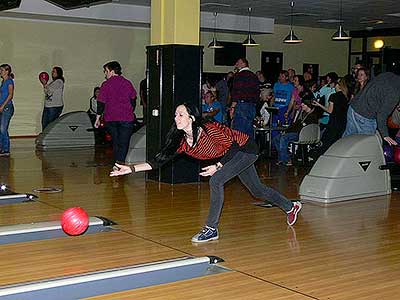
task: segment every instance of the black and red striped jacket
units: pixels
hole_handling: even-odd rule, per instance
[[[258,153],[258,148],[254,141],[245,133],[235,130],[216,122],[206,122],[203,126],[197,143],[191,146],[187,143],[184,137],[175,153],[161,162],[149,161],[150,165],[154,168],[159,167],[169,161],[178,154],[183,153],[194,158],[201,160],[208,160],[217,158],[221,158],[220,163],[224,164],[231,159],[239,151],[256,154]]]

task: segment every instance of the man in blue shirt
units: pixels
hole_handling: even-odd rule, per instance
[[[203,118],[209,118],[216,122],[223,123],[223,116],[221,102],[217,101],[215,95],[210,91],[208,91],[205,95],[205,103],[204,103],[202,108],[203,114],[202,113]]]
[[[279,75],[278,81],[273,87],[275,98],[274,106],[279,108],[279,112],[273,118],[273,126],[276,126],[279,120],[282,125],[285,121],[285,117],[284,115],[288,108],[294,88],[293,84],[288,81],[289,77],[288,71],[282,70]]]

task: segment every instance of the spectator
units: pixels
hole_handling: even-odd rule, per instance
[[[100,91],[100,87],[95,87],[93,91],[93,96],[90,98],[89,103],[89,109],[87,112],[93,124],[95,123],[97,111],[97,99]]]
[[[63,74],[63,69],[57,66],[53,68],[51,74],[52,78],[52,82],[47,83],[44,78],[39,78],[42,84],[44,89],[45,99],[44,108],[42,116],[42,131],[51,123],[57,119],[61,114],[63,109],[64,103],[63,98],[64,90],[64,86],[65,80]]]
[[[398,104],[399,103],[400,87],[400,76],[390,72],[386,72],[380,74],[373,79],[351,100],[347,115],[347,120],[346,129],[343,135],[344,136],[355,134],[375,134],[377,129],[385,141],[392,145],[397,145],[396,141],[389,136],[387,125],[387,119]]]
[[[311,102],[313,105],[318,106],[328,113],[330,114],[329,121],[321,139],[322,145],[317,151],[317,156],[322,154],[333,144],[342,137],[344,131],[346,127],[347,119],[347,113],[349,102],[351,95],[351,81],[350,74],[339,80],[339,81],[336,85],[336,92],[330,96],[329,101],[328,108],[321,104],[316,101]]]
[[[366,85],[370,79],[370,72],[368,69],[361,67],[357,69],[356,76],[356,81],[354,95],[361,91]]]
[[[279,76],[278,81],[273,87],[275,99],[274,106],[278,107],[279,111],[273,118],[273,125],[275,126],[279,123],[284,123],[285,119],[285,114],[287,110],[291,100],[291,96],[294,89],[293,84],[288,81],[288,72],[285,70],[281,70]]]
[[[296,73],[295,69],[291,68],[288,68],[288,78],[289,82],[293,83],[294,81],[294,77],[296,74]]]
[[[285,114],[285,119],[292,120],[298,111],[299,112],[301,109],[301,103],[305,100],[312,100],[314,97],[313,93],[305,86],[305,82],[303,76],[299,75],[295,75],[294,80],[294,85],[295,89],[293,90],[290,104],[289,104],[287,112]],[[287,123],[289,122],[284,122]]]
[[[288,129],[273,138],[273,143],[275,147],[278,152],[278,160],[277,165],[281,165],[292,166],[292,162],[288,150],[289,143],[298,140],[301,129],[305,126],[309,124],[317,124],[321,114],[321,110],[311,105],[311,101],[304,101],[301,105],[301,111],[298,116],[294,121],[289,127]]]
[[[259,126],[262,127],[266,126],[268,123],[270,118],[270,114],[267,108],[273,106],[274,101],[274,97],[272,88],[268,88],[270,89],[262,89],[260,93],[260,100],[257,106],[257,115],[259,118],[260,123]]]
[[[10,140],[8,130],[10,121],[14,113],[13,99],[14,93],[14,80],[13,82],[14,75],[12,72],[11,66],[8,64],[2,64],[0,67],[0,74],[2,81],[0,88],[0,151],[0,156],[10,156]]]
[[[266,79],[264,74],[263,71],[260,70],[256,72],[256,75],[258,79],[259,83],[259,88],[260,90],[264,89],[268,89],[272,87],[271,83],[269,83]]]
[[[325,103],[325,107],[327,108],[329,101],[329,99],[330,95],[336,92],[336,89],[335,89],[338,78],[338,76],[335,72],[331,72],[326,75],[327,84],[321,87],[320,92],[319,90],[319,95],[322,102]],[[329,114],[325,112],[323,116],[320,121],[324,128],[325,127],[329,120]]]
[[[103,67],[106,80],[101,86],[98,101],[98,108],[95,126],[97,129],[100,124],[100,118],[104,111],[104,119],[109,133],[111,134],[113,146],[113,153],[115,161],[120,162],[124,162],[129,148],[130,138],[133,132],[135,118],[134,111],[136,103],[137,93],[132,83],[122,76],[122,69],[120,64],[116,61],[107,62]]]
[[[202,112],[203,110],[202,116],[203,118],[218,122],[219,123],[223,123],[223,119],[222,108],[221,104],[216,99],[215,95],[210,91],[208,91],[205,95],[205,102],[203,105]]]
[[[230,72],[220,80],[217,82],[215,87],[217,91],[218,99],[219,104],[220,103],[221,107],[221,111],[223,119],[223,121],[224,125],[227,121],[227,110],[229,98],[229,93],[228,80],[230,76],[233,76],[233,72]]]
[[[256,111],[256,104],[259,98],[259,83],[255,74],[251,71],[250,71],[248,62],[246,58],[239,58],[234,66],[239,70],[234,79],[232,90],[232,105],[233,115],[232,128],[244,132],[252,138],[254,138],[253,123]]]

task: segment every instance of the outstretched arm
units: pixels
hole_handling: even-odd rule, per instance
[[[116,163],[115,164],[114,168],[113,166],[113,171],[110,172],[110,176],[117,176],[126,175],[132,173],[150,170],[153,168],[147,163],[142,163],[131,166],[124,165]]]

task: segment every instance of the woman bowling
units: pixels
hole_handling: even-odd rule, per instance
[[[218,224],[224,201],[224,184],[237,175],[254,197],[261,198],[278,206],[287,214],[287,224],[293,225],[302,206],[300,202],[293,203],[277,191],[262,184],[257,174],[254,164],[258,157],[256,143],[245,134],[214,122],[203,121],[197,108],[187,104],[177,106],[175,113],[175,122],[168,133],[166,143],[152,161],[130,166],[116,164],[110,176],[117,176],[137,172],[150,170],[159,167],[173,158],[177,154],[184,153],[197,159],[206,160],[220,158],[219,163],[202,168],[201,176],[210,176],[210,205],[208,217],[205,225],[201,231],[192,237],[192,242],[201,243],[219,239]]]

